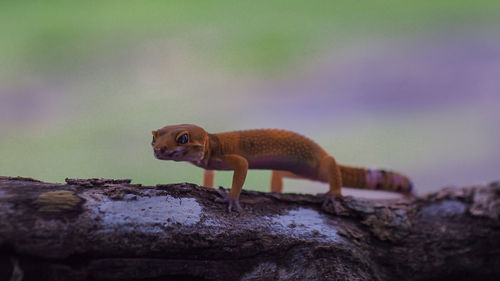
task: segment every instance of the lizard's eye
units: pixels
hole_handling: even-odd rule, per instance
[[[181,135],[177,138],[177,143],[182,144],[186,144],[188,141],[188,134],[185,133]]]
[[[154,144],[156,141],[156,140],[155,136],[153,136],[152,141]]]

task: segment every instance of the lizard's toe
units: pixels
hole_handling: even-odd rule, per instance
[[[216,198],[215,201],[217,202],[228,203],[228,212],[231,212],[234,206],[236,211],[241,212],[242,210],[242,208],[239,202],[239,198],[236,198],[230,195],[229,192],[225,191],[223,188],[219,188],[217,191],[222,198]]]
[[[318,194],[319,196],[324,198],[324,200],[322,204],[322,209],[327,209],[330,203],[332,204],[334,211],[335,214],[339,214],[339,206],[341,206],[341,203],[338,201],[340,201],[344,198],[340,197],[338,197],[333,194],[326,193],[324,194]]]
[[[236,211],[240,212],[242,211],[242,207],[240,206],[238,198],[234,198],[230,196],[228,196],[228,203],[229,201],[228,208],[228,212],[231,212],[233,208],[233,206],[235,207]]]

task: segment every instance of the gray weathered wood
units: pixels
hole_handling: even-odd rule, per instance
[[[243,190],[241,201],[244,211],[240,213],[228,213],[224,204],[214,202],[218,195],[216,191],[187,183],[151,186],[132,184],[127,180],[90,179],[86,180],[67,180],[67,184],[44,183],[32,179],[0,177],[0,280],[500,280],[500,183],[456,189],[446,189],[420,198],[393,200],[368,200],[348,198],[342,203],[339,215],[334,214],[332,208],[321,209],[322,198],[310,195],[263,193]]]

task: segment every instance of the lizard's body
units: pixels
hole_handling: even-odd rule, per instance
[[[204,180],[204,186],[213,187],[214,170],[234,170],[233,182],[231,190],[227,199],[231,208],[233,201],[239,209],[238,198],[244,183],[248,169],[272,169],[271,190],[277,192],[282,192],[282,177],[303,178],[330,183],[330,189],[327,194],[332,197],[341,197],[340,190],[342,186],[372,189],[390,190],[408,194],[412,192],[412,184],[406,177],[396,173],[382,170],[372,170],[343,166],[336,163],[334,158],[313,141],[301,135],[289,131],[273,129],[266,129],[239,131],[211,134],[196,125],[183,124],[165,127],[153,132],[153,147],[157,158],[163,160],[186,161],[205,169]]]
[[[221,160],[223,155],[234,154],[240,155],[247,160],[249,169],[261,169],[284,170],[309,178],[315,178],[315,173],[320,160],[325,153],[319,146],[312,141],[304,137],[294,133],[282,130],[270,129],[264,130],[253,130],[230,132],[214,134],[209,134],[209,154],[207,158],[207,163],[202,162],[196,165],[209,170],[231,170],[230,165]]]

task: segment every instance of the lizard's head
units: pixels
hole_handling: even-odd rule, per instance
[[[208,138],[208,133],[202,128],[195,125],[187,124],[183,124],[177,125],[166,126],[158,130],[152,132],[153,135],[152,146],[156,158],[162,160],[186,161],[193,162],[199,162],[204,158],[205,152],[205,145]]]

